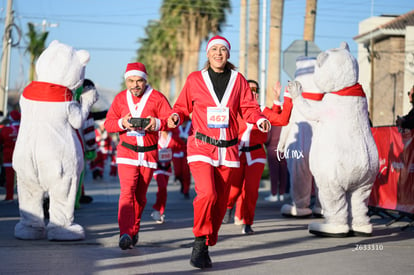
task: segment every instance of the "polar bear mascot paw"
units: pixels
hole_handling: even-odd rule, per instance
[[[46,230],[44,226],[44,225],[37,226],[31,225],[26,225],[21,222],[20,222],[16,224],[14,234],[17,239],[26,240],[37,240],[46,238]]]
[[[47,236],[48,240],[53,241],[70,241],[83,240],[85,237],[85,233],[83,228],[81,225],[73,223],[70,225],[64,227],[60,226],[56,226],[49,223],[47,227]]]
[[[308,228],[309,232],[315,235],[323,237],[347,237],[349,232],[349,226],[345,224],[338,224],[318,223],[317,222],[309,224]]]

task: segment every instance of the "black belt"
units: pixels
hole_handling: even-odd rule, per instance
[[[127,148],[139,153],[140,152],[146,152],[150,151],[157,150],[158,146],[158,144],[154,144],[150,146],[138,146],[127,143],[123,141],[121,145]]]
[[[209,144],[219,147],[228,147],[232,146],[237,145],[238,141],[238,139],[237,138],[232,140],[217,140],[215,139],[198,132],[197,131],[195,137],[200,140]]]
[[[239,149],[239,151],[244,152],[248,152],[256,150],[262,148],[262,144],[256,144],[256,145],[248,147],[243,147]]]

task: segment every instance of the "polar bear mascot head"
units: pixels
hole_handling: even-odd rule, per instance
[[[73,91],[82,85],[85,74],[85,65],[89,62],[90,56],[86,50],[76,50],[72,47],[55,40],[50,43],[49,48],[42,52],[36,64],[37,81],[46,82],[64,86]]]
[[[323,92],[327,93],[340,90],[344,88],[354,86],[358,81],[359,68],[358,63],[354,56],[350,53],[348,44],[346,42],[342,42],[339,48],[331,49],[321,53],[317,57],[314,75],[314,82]]]

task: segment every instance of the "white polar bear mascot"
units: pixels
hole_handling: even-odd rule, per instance
[[[282,128],[278,149],[283,152],[286,159],[289,173],[290,194],[292,200],[292,204],[284,204],[281,209],[281,213],[285,216],[302,218],[313,214],[318,217],[322,216],[323,212],[316,194],[315,204],[312,209],[310,208],[313,182],[313,177],[309,167],[309,155],[315,121],[308,121],[300,112],[294,104],[288,125]],[[314,67],[316,62],[316,58],[303,56],[296,59],[296,66],[295,79],[301,83],[303,89],[302,96],[308,103],[311,107],[322,99],[324,94],[315,86],[313,79]],[[287,92],[284,96],[290,96]],[[317,189],[314,193],[317,194]]]
[[[370,236],[372,232],[372,225],[368,216],[367,202],[370,195],[372,186],[379,169],[378,151],[370,129],[367,107],[367,101],[361,85],[357,83],[358,77],[358,63],[349,51],[348,46],[344,41],[339,48],[328,50],[318,55],[314,74],[314,80],[319,89],[326,93],[319,106],[311,108],[301,95],[302,90],[300,82],[289,82],[288,89],[292,96],[294,104],[308,119],[317,121],[317,126],[313,135],[310,153],[310,168],[318,188],[325,219],[324,223],[310,223],[309,228],[310,233],[321,236],[340,237],[351,235]]]
[[[74,223],[74,208],[80,173],[83,168],[83,154],[81,144],[77,132],[87,117],[91,107],[98,100],[98,94],[92,89],[82,95],[79,103],[73,100],[72,92],[81,85],[84,79],[85,67],[89,60],[90,56],[86,50],[76,50],[69,46],[54,40],[41,54],[36,64],[37,81],[31,82],[24,90],[20,98],[21,116],[21,124],[13,156],[13,167],[16,172],[20,215],[20,220],[15,227],[15,238],[28,240],[41,239],[46,237],[50,240],[80,240],[85,238],[85,233],[83,227]],[[50,219],[46,229],[44,220],[43,201],[45,192],[49,194],[50,204],[49,209]]]

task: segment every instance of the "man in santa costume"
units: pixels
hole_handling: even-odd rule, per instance
[[[239,143],[240,167],[235,169],[235,173],[231,178],[231,187],[227,205],[227,211],[223,221],[225,223],[230,221],[232,211],[237,200],[235,219],[235,224],[242,224],[242,233],[248,235],[255,234],[251,227],[253,223],[260,184],[261,177],[266,163],[266,153],[263,146],[268,137],[268,133],[261,132],[255,124],[246,123],[239,115],[237,118],[239,125]],[[268,118],[272,125],[277,126],[282,126],[288,124],[292,108],[292,102],[290,97],[285,98],[282,111],[279,99],[281,87],[279,81],[273,89],[275,98],[272,110],[266,107],[264,108],[263,112]],[[252,92],[256,101],[259,96],[259,86],[257,82],[253,80],[248,80]]]
[[[103,177],[107,159],[111,156],[112,152],[113,141],[111,136],[109,135],[104,126],[104,121],[99,121],[98,126],[95,130],[95,132],[97,148],[96,152],[97,152],[96,158],[90,163],[90,168],[93,175],[93,179],[102,179]]]
[[[108,112],[104,125],[105,129],[110,133],[119,133],[120,142],[117,147],[117,155],[118,173],[121,187],[119,200],[118,219],[120,234],[119,247],[124,250],[133,247],[138,241],[141,217],[147,201],[146,194],[154,171],[157,167],[158,156],[157,152],[158,144],[158,130],[167,130],[166,119],[171,112],[170,104],[162,93],[153,89],[147,82],[147,73],[144,64],[137,62],[128,64],[124,76],[127,89],[120,92],[114,99]],[[139,119],[139,124],[132,124],[131,118]],[[143,117],[150,120],[145,122]]]
[[[168,127],[175,128],[192,115],[192,121],[193,131],[187,142],[188,161],[195,184],[196,197],[193,202],[194,212],[194,222],[193,231],[195,238],[190,264],[198,268],[209,268],[213,266],[208,253],[208,246],[213,246],[217,243],[219,229],[226,211],[226,205],[230,188],[229,180],[235,168],[240,166],[238,151],[238,128],[237,117],[240,113],[247,122],[256,124],[260,131],[268,132],[270,128],[270,123],[262,113],[258,104],[254,99],[249,86],[244,76],[236,71],[234,65],[227,61],[230,56],[230,44],[226,38],[219,36],[215,36],[209,40],[206,48],[208,61],[204,69],[190,74],[174,106],[172,115],[168,118]]]
[[[13,153],[19,129],[20,125],[20,118],[21,116],[19,110],[12,110],[9,114],[6,123],[0,132],[0,144],[2,148],[3,157],[2,159],[3,161],[2,166],[4,167],[6,184],[6,194],[5,201],[12,202],[14,197],[14,192],[15,172],[12,166],[12,161]]]
[[[191,176],[189,166],[187,162],[187,148],[186,146],[188,137],[191,133],[191,120],[189,120],[180,125],[176,130],[178,131],[173,131],[173,138],[182,144],[182,149],[177,152],[173,153],[173,159],[172,159],[174,170],[175,180],[179,181],[181,185],[181,192],[184,196],[185,200],[191,198],[189,193],[191,182]]]

